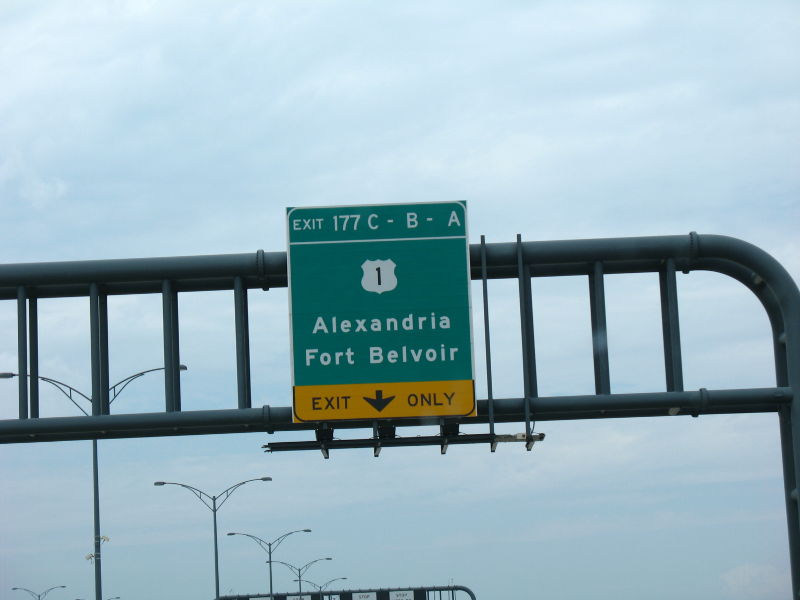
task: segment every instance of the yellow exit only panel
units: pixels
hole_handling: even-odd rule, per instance
[[[405,382],[368,384],[313,385],[294,387],[294,417],[296,422],[339,420],[366,420],[400,418],[458,416],[475,416],[476,410],[473,380],[452,380],[446,381]]]

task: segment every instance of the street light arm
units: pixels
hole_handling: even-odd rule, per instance
[[[265,552],[269,553],[270,551],[269,549],[270,543],[254,535],[244,533],[234,532],[230,532],[226,535],[231,536],[238,535],[247,537],[251,539],[257,543]]]
[[[218,500],[217,505],[218,510],[232,494],[235,490],[244,485],[251,482],[258,481],[271,481],[271,477],[261,477],[240,482],[231,486],[216,496]]]
[[[46,590],[40,594],[36,594],[36,593],[26,588],[20,587],[11,587],[12,591],[17,590],[21,591],[25,591],[38,600],[42,600],[49,592],[55,589],[66,588],[67,587],[63,585],[55,586]]]
[[[111,393],[111,397],[109,401],[109,404],[114,401],[117,397],[125,388],[128,384],[144,375],[152,372],[165,370],[165,367],[158,367],[156,368],[148,369],[128,376],[108,388]],[[188,370],[184,364],[179,365],[179,370]]]
[[[237,488],[247,483],[254,481],[271,481],[271,477],[262,477],[244,481],[233,485],[225,490],[218,496],[212,496],[201,490],[190,485],[176,482],[158,481],[153,483],[155,486],[174,485],[182,487],[190,491],[213,512],[219,510],[224,503]]]
[[[57,389],[69,399],[84,415],[88,416],[88,412],[78,404],[73,396],[74,393],[91,403],[91,398],[79,390],[63,382],[44,376],[37,376],[38,380],[48,383]],[[4,378],[19,377],[18,373],[9,372],[0,374]],[[32,377],[30,374],[27,374],[28,379]],[[23,591],[26,588],[16,588]]]
[[[79,390],[65,383],[55,379],[43,376],[37,376],[38,379],[49,383],[58,389],[74,402],[71,394],[73,393],[77,394],[89,402],[91,402],[91,398]],[[27,377],[32,377],[29,373]]]
[[[37,376],[37,379],[49,383],[67,397],[84,415],[88,416],[88,412],[82,408],[74,399],[73,394],[76,394],[91,403],[91,398],[79,390],[65,383],[55,379],[43,376]],[[146,374],[156,371],[165,370],[164,366],[146,370],[128,376],[108,388],[111,395],[109,404],[115,400],[128,384]],[[9,372],[1,374],[7,377],[19,377],[18,373]],[[179,368],[183,371],[187,369],[186,365],[181,364]],[[28,378],[33,377],[29,374],[26,374]]]
[[[298,579],[300,580],[295,580],[301,582],[310,584],[315,587],[318,591],[322,591],[323,587],[309,580],[303,579]]]
[[[156,482],[153,484],[157,486],[172,485],[183,487],[191,492],[206,506],[213,511],[213,497],[201,490],[192,486],[186,484],[174,482],[168,482],[164,481],[162,482]],[[208,503],[210,499],[211,503]]]
[[[339,577],[330,580],[320,586],[320,590],[323,590],[327,588],[327,586],[334,582],[342,580],[347,580],[347,577]]]
[[[295,533],[304,532],[310,532],[310,529],[302,529],[300,530],[296,530],[288,532],[280,536],[270,543],[274,551],[287,537]]]
[[[59,390],[63,394],[78,408],[86,415],[88,416],[88,414],[75,400],[72,395],[74,393],[80,396],[90,403],[92,402],[91,398],[79,390],[63,382],[44,376],[36,376],[39,380],[47,382]]]
[[[109,392],[111,392],[111,397],[109,401],[109,404],[113,402],[117,397],[125,388],[128,384],[142,376],[146,373],[156,370],[162,370],[163,368],[159,369],[154,369],[132,375],[120,381],[113,385],[109,387]]]
[[[281,564],[288,567],[298,578],[302,578],[302,574],[298,568],[288,563],[282,561],[274,560],[273,558],[272,562],[275,563]]]
[[[331,560],[333,559],[329,557],[325,557],[323,558],[319,558],[311,561],[307,563],[302,567],[300,567],[298,577],[301,577],[303,573],[304,573],[314,564],[318,562],[327,560]]]

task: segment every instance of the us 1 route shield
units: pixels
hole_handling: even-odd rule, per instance
[[[455,202],[303,208],[287,208],[288,268],[292,348],[293,412],[295,422],[388,419],[419,417],[465,416],[475,415],[466,202]]]

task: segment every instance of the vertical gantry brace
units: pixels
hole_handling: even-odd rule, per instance
[[[678,304],[677,295],[676,272],[674,260],[671,258],[666,260],[659,274],[663,339],[666,383],[667,392],[684,391],[683,383]]]
[[[21,286],[17,288],[17,314],[18,320],[17,324],[18,344],[19,414],[19,419],[27,419],[29,415],[28,410],[28,364],[27,360],[28,354],[27,327],[27,309],[26,305],[27,295],[25,288]]]
[[[37,298],[32,296],[28,300],[29,311],[28,318],[28,323],[29,331],[28,335],[29,351],[29,362],[30,376],[29,381],[30,395],[29,399],[30,405],[30,418],[39,418],[39,372],[38,349],[38,307]]]
[[[19,415],[19,419],[34,418],[39,418],[38,326],[38,306],[36,297],[30,295],[26,289],[20,286],[17,291],[18,331]]]
[[[489,317],[486,251],[485,236],[481,234],[481,272],[483,307],[485,354],[487,385],[487,396],[490,442],[490,448],[491,452],[495,452],[497,447],[497,442],[495,436],[495,427],[494,408],[493,387]]]
[[[180,381],[179,338],[178,301],[176,289],[171,281],[166,280],[162,282],[162,301],[163,323],[164,355],[166,412],[177,412],[181,410]]]
[[[782,405],[778,412],[781,446],[784,487],[791,574],[793,589],[800,598],[800,515],[798,510],[796,458],[794,451],[794,437],[790,405]],[[775,367],[776,385],[780,387],[790,387],[785,338],[785,328],[782,314],[772,291],[765,288],[763,280],[755,275],[752,279],[759,298],[767,310],[772,331],[773,348]],[[793,403],[798,400],[796,394]]]
[[[235,277],[234,284],[235,319],[237,365],[238,401],[238,409],[251,408],[251,388],[250,365],[249,333],[248,302],[247,290],[241,277]]]
[[[590,301],[595,387],[595,394],[610,394],[610,374],[606,317],[604,282],[604,270],[601,262],[595,262],[589,275]]]
[[[519,297],[523,364],[525,429],[526,443],[526,450],[531,451],[533,444],[530,402],[532,398],[538,396],[538,388],[536,371],[534,330],[532,302],[531,277],[530,267],[524,261],[522,240],[520,234],[517,234],[517,275],[519,287]]]
[[[789,406],[782,406],[778,413],[779,421],[782,457],[788,537],[791,562],[790,567],[793,586],[796,590],[800,585],[800,566],[797,559],[800,555],[800,516],[798,512],[797,484],[795,474],[795,459],[793,451],[793,441],[792,426]]]
[[[92,416],[109,415],[109,379],[108,322],[107,296],[101,293],[98,285],[94,283],[90,285],[90,316],[91,346]]]

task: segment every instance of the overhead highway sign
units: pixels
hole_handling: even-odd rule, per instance
[[[464,201],[416,204],[301,208],[287,209],[288,245],[288,273],[291,318],[293,374],[293,414],[295,422],[416,417],[469,416],[475,414],[466,209]]]

